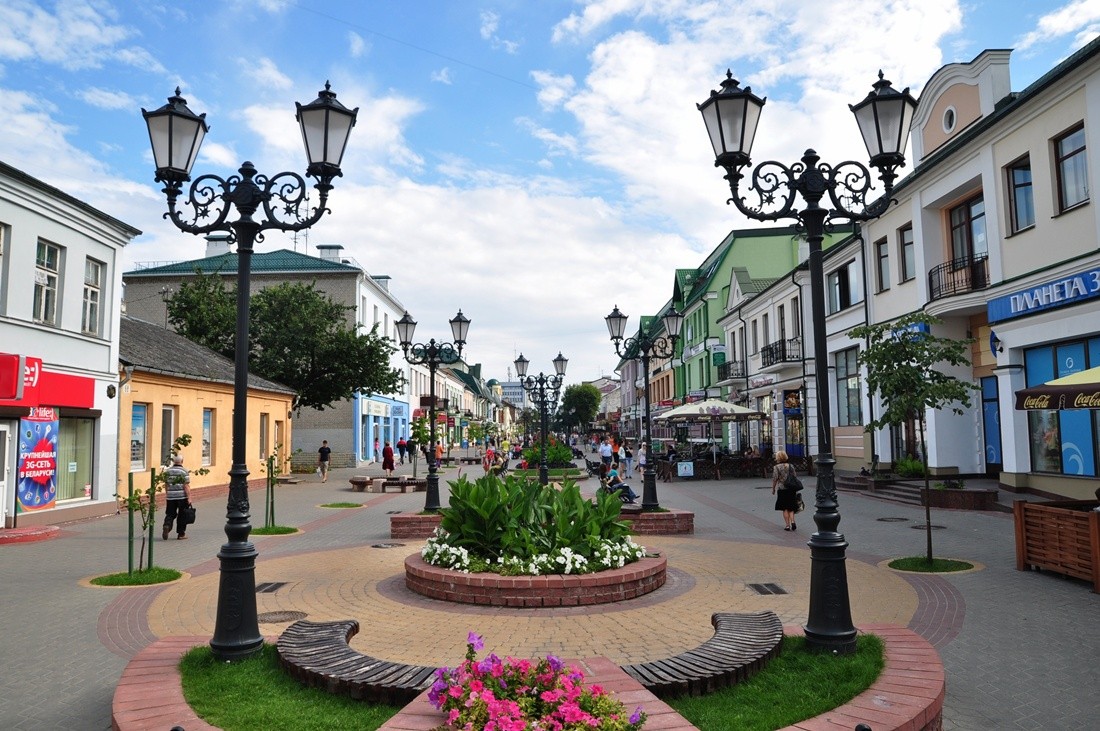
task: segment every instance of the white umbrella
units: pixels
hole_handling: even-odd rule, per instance
[[[709,399],[683,405],[657,415],[653,418],[673,422],[712,422],[749,421],[763,419],[764,414],[732,403],[715,399]]]

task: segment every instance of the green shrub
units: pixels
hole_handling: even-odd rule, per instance
[[[547,446],[547,463],[549,467],[559,467],[572,466],[573,462],[572,452],[571,448],[565,445],[550,441]],[[523,456],[527,461],[528,465],[536,467],[540,464],[540,445],[536,442],[534,446],[523,451]]]
[[[441,511],[441,524],[436,536],[430,539],[421,554],[428,563],[457,569],[478,571],[491,570],[503,573],[579,573],[617,566],[636,560],[644,555],[644,548],[630,541],[628,525],[619,520],[621,503],[615,496],[599,494],[594,502],[584,498],[575,483],[566,480],[560,490],[525,477],[485,475],[472,482],[465,476],[450,483],[450,506]]]
[[[925,471],[924,466],[920,460],[906,457],[897,461],[894,470],[898,476],[911,478],[922,477],[925,475]]]

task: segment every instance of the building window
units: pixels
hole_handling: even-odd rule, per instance
[[[208,466],[213,464],[214,460],[215,426],[215,413],[213,409],[203,409],[202,422],[202,444],[201,465]]]
[[[176,425],[177,420],[176,416],[177,414],[176,407],[171,405],[163,405],[161,408],[160,464],[165,465],[169,464],[177,434]]]
[[[791,303],[791,310],[792,316],[791,325],[792,337],[796,338],[800,337],[801,317],[801,312],[799,306],[799,299],[797,296],[792,298]]]
[[[55,245],[39,241],[37,247],[33,310],[33,317],[35,321],[46,324],[55,325],[57,316],[58,281],[61,255],[61,248]]]
[[[759,352],[758,324],[756,320],[751,321],[751,333],[753,353]]]
[[[862,282],[857,262],[853,261],[828,274],[827,286],[829,315],[838,312],[863,301],[863,295]]]
[[[1085,152],[1085,133],[1082,125],[1055,140],[1055,152],[1059,199],[1059,211],[1065,211],[1088,200],[1087,162]]]
[[[82,333],[90,335],[100,335],[100,310],[101,292],[103,284],[102,280],[104,268],[104,264],[88,258],[85,265],[82,319]]]
[[[91,498],[93,485],[95,448],[94,440],[95,432],[95,418],[83,418],[61,417],[59,423],[57,462],[57,500]]]
[[[877,291],[881,292],[889,289],[889,265],[888,242],[886,238],[884,238],[874,244],[874,248],[876,260]]]
[[[1095,411],[1083,409],[1027,411],[1029,432],[1031,471],[1057,474],[1096,477],[1100,472],[1100,419]],[[1034,387],[1053,379],[1080,372],[1100,365],[1100,336],[1084,340],[1066,341],[1025,350],[1024,357],[1026,387]]]
[[[770,342],[770,326],[769,315],[765,313],[762,317],[762,333],[763,341],[766,343]]]
[[[268,442],[269,414],[265,413],[259,414],[259,458],[264,461],[268,455],[268,450],[267,446]]]
[[[131,428],[130,457],[130,471],[143,471],[146,467],[147,441],[148,411],[146,404],[136,404],[132,405]]]
[[[916,276],[914,238],[913,229],[910,225],[899,230],[900,245],[901,253],[900,261],[901,265],[901,282],[907,281],[912,279]]]
[[[777,308],[777,316],[778,340],[781,342],[786,340],[786,327],[785,306],[781,304]]]
[[[949,214],[951,233],[952,258],[956,260],[964,260],[968,262],[987,253],[984,199],[980,194],[962,204],[950,209]]]
[[[861,401],[860,394],[860,381],[857,363],[858,346],[839,352],[835,354],[836,368],[837,410],[837,426],[853,426],[862,425]]]
[[[1035,221],[1031,168],[1029,156],[1025,156],[1007,167],[1007,179],[1009,191],[1010,225],[1013,233],[1021,231],[1034,225]]]

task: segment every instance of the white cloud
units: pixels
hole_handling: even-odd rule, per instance
[[[539,126],[529,118],[523,117],[516,120],[518,125],[530,133],[533,137],[546,145],[548,155],[552,157],[566,154],[575,155],[578,150],[578,144],[576,139],[570,135],[556,133],[549,129]]]
[[[134,35],[133,29],[113,23],[113,13],[108,6],[81,2],[58,3],[53,11],[29,0],[6,0],[0,7],[0,60],[38,60],[70,69],[98,68],[112,60],[130,61],[133,57],[131,50],[121,57],[114,47]]]
[[[453,82],[451,76],[451,71],[447,66],[437,71],[433,71],[430,76],[431,81],[451,85]]]
[[[79,91],[77,96],[90,105],[103,109],[119,109],[132,110],[137,108],[138,104],[130,94],[119,91],[93,87]]]
[[[492,39],[499,25],[499,15],[491,11],[482,11],[480,14],[481,24],[479,30],[481,38],[487,40]]]
[[[240,67],[259,89],[266,91],[283,91],[294,87],[291,79],[280,71],[272,59],[263,56],[257,60],[243,58],[239,60]]]
[[[546,110],[551,110],[559,107],[568,96],[572,93],[576,86],[574,78],[570,75],[555,75],[549,72],[536,70],[531,72],[531,76],[539,87],[537,98],[540,105]]]
[[[1038,44],[1071,34],[1075,34],[1075,46],[1079,47],[1093,38],[1097,32],[1097,26],[1100,21],[1100,0],[1074,0],[1043,16],[1038,21],[1035,29],[1021,37],[1015,44],[1016,49],[1022,51]]]
[[[348,32],[349,52],[352,58],[360,58],[367,49],[367,45],[363,38],[358,33],[352,32]]]

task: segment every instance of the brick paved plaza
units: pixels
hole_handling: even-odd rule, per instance
[[[616,663],[651,661],[695,646],[710,636],[712,612],[772,609],[787,625],[804,623],[808,605],[810,512],[801,514],[797,533],[784,533],[765,480],[677,482],[659,485],[661,504],[695,511],[696,535],[638,539],[668,559],[669,582],[656,592],[629,603],[588,608],[522,610],[443,605],[405,590],[402,561],[420,542],[389,547],[389,514],[423,506],[423,494],[364,494],[348,492],[348,476],[381,471],[373,465],[365,470],[337,470],[324,486],[313,478],[279,488],[278,523],[302,528],[296,536],[254,538],[259,552],[256,582],[286,582],[279,591],[257,595],[259,612],[298,611],[317,621],[354,618],[363,626],[351,644],[365,653],[411,664],[455,664],[463,655],[468,630],[484,634],[487,650],[516,655],[606,656]],[[977,571],[947,576],[900,574],[883,567],[883,560],[924,551],[923,510],[851,493],[840,493],[841,529],[850,543],[847,564],[854,623],[891,623],[912,629],[939,649],[948,675],[943,727],[950,730],[1087,728],[1096,714],[1095,688],[1100,686],[1100,639],[1088,627],[1099,617],[1100,600],[1084,583],[1014,569],[1013,526],[1009,513],[933,512],[935,555],[977,561]],[[223,539],[224,498],[211,495],[199,500],[199,520],[186,542],[157,541],[155,563],[188,572],[185,581],[143,589],[94,589],[81,580],[126,568],[125,516],[113,516],[64,526],[53,540],[1,546],[0,580],[15,588],[0,612],[8,631],[1,647],[0,714],[11,729],[107,729],[113,689],[128,659],[159,637],[213,634],[218,574],[215,555]],[[787,594],[758,596],[748,584],[777,583]],[[336,510],[318,507],[330,501],[364,502],[365,508]],[[260,624],[264,635],[276,635],[287,624]]]

